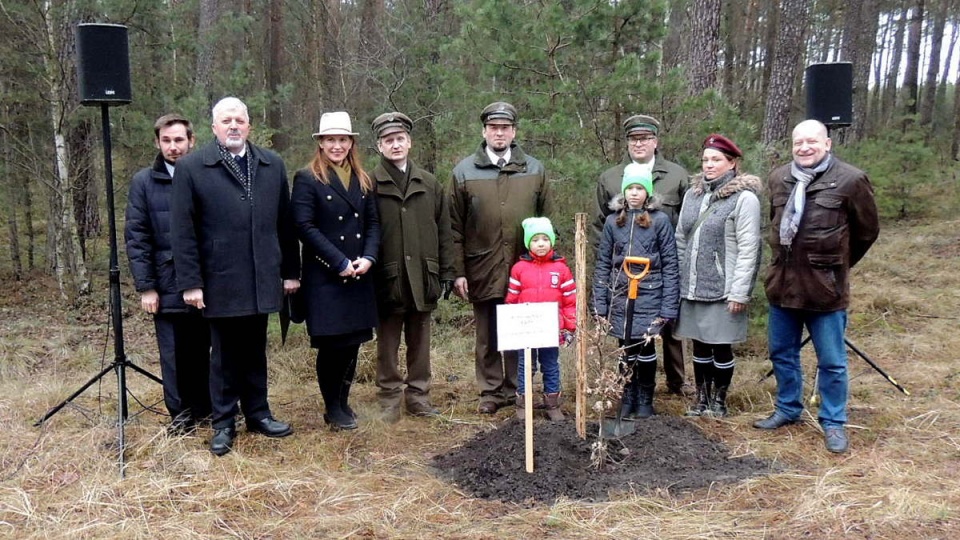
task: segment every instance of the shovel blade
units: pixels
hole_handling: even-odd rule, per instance
[[[616,417],[604,417],[601,424],[601,438],[620,438],[634,433],[636,429],[636,423],[628,419]]]

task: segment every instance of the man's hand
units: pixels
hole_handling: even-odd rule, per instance
[[[569,330],[563,329],[565,330],[561,330],[560,341],[560,345],[564,347],[568,347],[574,342],[575,338],[575,333]]]
[[[300,280],[296,279],[287,279],[283,280],[283,284],[284,294],[288,295],[296,293],[300,287]]]
[[[151,314],[157,313],[159,308],[159,296],[156,290],[152,290],[145,291],[141,293],[141,306],[144,311]]]
[[[464,300],[468,300],[469,289],[466,277],[457,277],[454,282],[454,290],[457,295]]]
[[[183,292],[183,298],[185,303],[198,309],[204,309],[205,307],[202,288],[195,288],[193,289],[189,289]]]

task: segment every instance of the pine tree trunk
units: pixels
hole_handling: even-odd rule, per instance
[[[889,22],[879,29],[880,34],[877,49],[872,56],[873,62],[873,76],[874,84],[868,105],[868,112],[867,133],[875,133],[877,125],[880,123],[881,117],[882,83],[883,73],[882,68],[889,53],[887,46],[891,24]]]
[[[721,0],[694,0],[694,4],[690,19],[690,41],[687,58],[687,67],[689,71],[690,91],[691,95],[698,95],[709,89],[717,88],[717,72],[719,61],[720,39],[719,35],[721,10],[722,4]]]
[[[285,43],[284,26],[284,0],[270,0],[268,7],[269,26],[267,32],[267,64],[265,68],[267,90],[272,95],[276,95],[279,88],[284,82],[284,47]],[[272,148],[278,152],[283,152],[288,148],[289,138],[283,124],[283,105],[278,99],[271,99],[268,104],[266,114],[267,126],[272,130]]]
[[[794,84],[799,72],[801,55],[810,4],[809,0],[781,0],[778,30],[778,37],[769,86],[761,140],[764,144],[769,145],[784,138],[787,133],[792,104]]]
[[[907,13],[905,7],[899,8],[899,16],[895,23],[896,27],[894,38],[894,42],[890,51],[890,58],[891,60],[884,85],[882,105],[882,117],[886,123],[892,121],[897,109],[899,105],[897,101],[898,93],[898,80],[903,50]]]
[[[88,118],[78,123],[67,135],[68,153],[72,158],[70,164],[71,177],[74,179],[72,193],[73,198],[74,216],[77,227],[81,258],[86,261],[86,239],[97,236],[100,232],[101,224],[99,209],[99,185],[96,179],[94,157],[97,153],[93,144],[93,128],[92,123]]]
[[[916,0],[915,5],[911,8],[907,31],[907,51],[903,90],[904,111],[909,115],[915,115],[918,111],[918,80],[919,76],[924,12],[924,0]]]
[[[211,101],[215,98],[210,92],[216,48],[216,39],[217,33],[214,29],[220,14],[219,0],[199,0],[199,14],[197,38],[197,54],[196,69],[194,78],[197,87],[205,91],[205,97]]]
[[[932,30],[930,37],[930,51],[928,59],[928,66],[921,99],[920,110],[920,125],[928,128],[932,123],[936,98],[936,93],[944,31],[946,26],[947,12],[949,5],[946,0],[940,0],[940,8],[934,15]],[[927,139],[932,135],[932,131],[927,130]]]
[[[0,163],[2,163],[2,170],[6,171],[4,179],[4,205],[7,213],[8,238],[10,259],[14,277],[17,282],[23,278],[23,267],[20,252],[19,237],[17,217],[20,183],[18,179],[20,175],[14,174],[10,156],[11,152],[8,130],[0,128]],[[2,106],[2,125],[7,127],[10,123],[10,106],[4,102]],[[4,81],[0,81],[0,95],[4,94]]]
[[[341,17],[339,0],[325,0],[316,3],[322,4],[323,18],[322,36],[323,42],[322,49],[324,53],[321,57],[321,79],[323,90],[323,98],[322,106],[328,110],[334,110],[342,108],[346,103],[348,96],[345,78],[343,51],[341,44],[341,31],[343,23]]]
[[[669,5],[667,33],[663,41],[663,66],[665,71],[680,67],[686,55],[686,47],[689,42],[688,36],[683,35],[686,27],[688,15],[684,0],[670,0]]]
[[[954,83],[954,101],[953,113],[954,123],[951,150],[951,154],[954,160],[960,161],[960,83]]]
[[[940,82],[937,88],[935,103],[934,125],[934,129],[943,128],[945,123],[949,117],[945,114],[936,114],[944,109],[948,85],[948,76],[950,73],[950,67],[953,63],[954,54],[960,34],[960,24],[953,24],[951,34],[950,43],[947,49],[947,56],[943,65],[946,68],[942,71]],[[958,63],[958,71],[960,71],[960,63]],[[960,84],[960,80],[958,82],[954,84]]]
[[[774,67],[774,60],[776,55],[780,13],[779,6],[774,5],[768,12],[768,23],[763,45],[765,52],[764,56],[766,60],[763,65],[760,103],[766,103],[769,96],[767,93],[770,87],[769,82],[771,78]]]
[[[27,268],[29,273],[36,269],[36,259],[35,255],[36,249],[36,236],[33,224],[33,198],[30,189],[30,182],[26,176],[21,176],[19,183],[24,218],[23,225],[26,229],[25,233],[27,238]]]
[[[864,0],[858,4],[854,3],[848,4],[844,17],[844,35],[841,59],[852,63],[853,73],[853,128],[847,132],[848,136],[847,142],[855,142],[865,137],[867,125],[867,103],[869,76],[879,17],[879,8],[876,0]]]

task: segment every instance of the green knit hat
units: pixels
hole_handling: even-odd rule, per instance
[[[549,219],[545,217],[532,217],[523,219],[522,226],[524,233],[524,246],[529,249],[531,241],[536,234],[543,234],[547,236],[553,246],[556,241],[555,232]]]
[[[653,197],[653,181],[651,173],[648,168],[636,163],[632,162],[625,167],[621,187],[621,193],[625,193],[626,189],[631,185],[635,184],[639,184],[645,189],[648,198]]]

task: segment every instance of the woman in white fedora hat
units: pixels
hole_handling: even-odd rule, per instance
[[[362,343],[371,339],[378,320],[371,266],[376,263],[380,239],[379,220],[373,182],[363,168],[357,147],[357,133],[353,132],[350,117],[345,111],[322,114],[318,131],[313,137],[318,143],[316,154],[308,166],[296,172],[291,200],[293,215],[303,247],[302,289],[305,296],[307,327],[312,347],[317,349],[316,372],[326,411],[323,419],[334,429],[356,429],[356,417],[348,402],[351,385],[355,374],[358,352]]]

